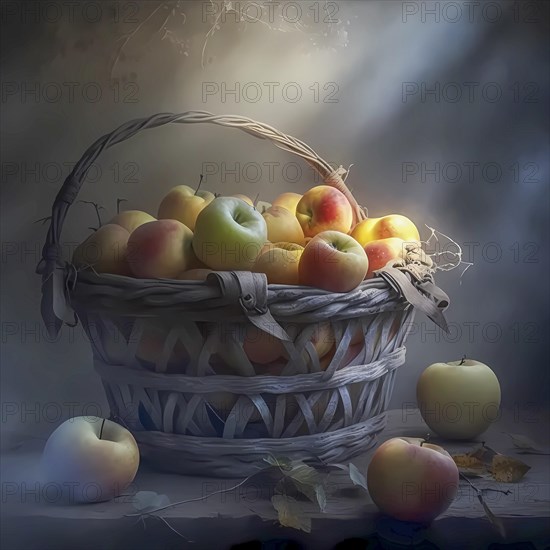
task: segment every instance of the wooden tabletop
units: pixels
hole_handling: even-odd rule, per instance
[[[26,441],[4,451],[1,457],[2,489],[2,546],[4,550],[42,548],[95,548],[224,548],[254,540],[288,539],[308,548],[323,549],[333,548],[346,539],[357,538],[378,542],[384,547],[400,547],[423,543],[445,548],[484,548],[493,542],[508,543],[530,542],[537,548],[550,546],[550,457],[542,454],[523,454],[514,446],[508,433],[519,433],[528,436],[545,448],[549,445],[548,416],[539,415],[535,422],[521,422],[514,411],[505,411],[497,422],[475,442],[450,442],[432,439],[446,448],[451,454],[473,450],[483,440],[496,451],[520,459],[531,467],[521,481],[512,484],[498,483],[490,479],[475,478],[471,480],[478,489],[510,490],[508,494],[496,491],[484,492],[486,502],[492,512],[502,520],[507,538],[502,538],[488,520],[474,490],[465,481],[461,481],[459,494],[449,509],[426,528],[396,521],[381,515],[367,493],[353,484],[346,472],[337,470],[330,473],[327,482],[327,506],[322,514],[314,503],[300,502],[305,514],[311,517],[311,533],[280,526],[270,498],[274,489],[274,479],[262,475],[252,478],[237,489],[166,509],[156,517],[135,518],[134,494],[138,491],[153,491],[167,496],[171,503],[204,497],[213,493],[230,489],[243,480],[190,477],[161,473],[142,465],[134,483],[125,494],[109,502],[86,505],[64,505],[37,486],[35,473],[43,442],[35,440]],[[425,437],[429,430],[416,410],[393,410],[388,412],[388,425],[379,438],[380,442],[396,436]],[[365,474],[372,451],[352,461]]]

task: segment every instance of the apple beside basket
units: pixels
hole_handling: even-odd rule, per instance
[[[343,169],[335,170],[303,142],[256,121],[241,116],[216,116],[208,112],[194,111],[177,114],[164,113],[128,122],[97,140],[74,167],[54,201],[50,225],[37,271],[42,277],[41,317],[53,338],[65,323],[81,322],[92,344],[95,368],[102,380],[110,408],[110,418],[130,429],[138,442],[142,458],[162,470],[190,474],[232,477],[250,475],[268,454],[309,461],[342,462],[371,448],[383,427],[397,369],[405,362],[405,340],[418,308],[446,331],[447,327],[443,313],[450,300],[434,283],[431,269],[412,258],[389,264],[349,293],[333,293],[316,288],[268,284],[264,274],[240,271],[212,273],[206,281],[143,279],[77,270],[60,256],[61,231],[68,209],[75,200],[88,171],[102,151],[146,129],[171,124],[210,123],[242,130],[299,156],[319,172],[325,183],[341,190],[351,203],[356,221],[366,217],[342,179]],[[284,343],[289,358],[277,375],[257,375],[243,349],[243,334],[251,324]],[[335,337],[335,352],[328,366],[323,370],[310,339],[320,322],[330,321]],[[236,376],[226,367],[235,361],[251,376]],[[359,330],[363,337],[354,354],[349,354],[349,343]]]

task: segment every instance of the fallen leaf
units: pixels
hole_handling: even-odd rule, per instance
[[[472,468],[470,468],[458,467],[459,472],[465,476],[468,477],[475,477],[486,478],[490,477],[489,473],[488,472],[484,467],[480,469]]]
[[[311,518],[304,515],[298,502],[291,497],[283,495],[275,495],[270,499],[273,505],[278,514],[278,521],[283,526],[294,528],[309,533],[311,532]]]
[[[485,471],[484,463],[478,458],[474,456],[470,453],[466,454],[462,454],[452,455],[454,461],[462,472],[462,469],[479,471]]]
[[[504,432],[511,437],[514,446],[519,449],[523,452],[527,454],[538,454],[549,455],[550,451],[546,451],[541,448],[528,437],[520,434],[516,434]]]
[[[318,504],[321,512],[324,512],[326,508],[326,494],[323,486],[319,485],[315,488],[315,492]]]
[[[485,477],[488,473],[495,480],[501,482],[511,483],[519,481],[531,467],[514,458],[498,453],[489,447],[483,445],[469,453],[453,455],[452,457],[456,464],[460,473],[470,477]]]
[[[503,455],[497,455],[493,457],[490,471],[494,479],[499,482],[512,483],[519,481],[531,467],[528,465],[514,458]]]
[[[276,466],[283,470],[287,470],[291,468],[292,461],[285,457],[279,457],[275,458],[274,456],[270,455],[266,457],[263,460],[272,466]]]
[[[140,512],[145,513],[170,504],[170,500],[166,494],[159,494],[153,491],[138,491],[133,498],[133,507]]]
[[[349,463],[349,474],[350,478],[354,485],[360,486],[366,491],[368,491],[367,484],[366,480],[364,476],[353,463]]]
[[[484,443],[480,447],[469,453],[470,456],[478,460],[487,467],[491,465],[494,456],[499,454],[491,448],[486,446]]]

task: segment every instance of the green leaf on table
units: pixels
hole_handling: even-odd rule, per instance
[[[282,470],[289,470],[292,466],[292,462],[289,458],[283,457],[276,457],[269,455],[263,459],[267,463],[272,466],[280,468]]]
[[[299,502],[289,496],[276,494],[270,499],[273,505],[278,514],[278,521],[283,526],[294,528],[309,533],[311,532],[311,518],[305,515],[300,506]]]
[[[302,461],[297,460],[291,462],[290,466],[287,470],[283,470],[283,474],[292,481],[297,490],[303,494],[311,501],[318,504],[321,511],[324,511],[326,504],[326,496],[320,474],[312,467],[306,464]]]
[[[349,474],[350,478],[354,485],[360,486],[366,491],[368,491],[367,482],[365,477],[352,462],[349,465]]]
[[[146,513],[168,505],[170,504],[170,500],[168,496],[164,494],[159,494],[153,491],[138,491],[133,498],[133,507],[138,511],[142,513]]]
[[[529,454],[536,454],[549,455],[550,452],[541,448],[534,442],[528,437],[520,434],[518,434],[503,432],[509,436],[512,440],[513,445],[524,453]]]

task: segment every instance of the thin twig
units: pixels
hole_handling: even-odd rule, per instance
[[[169,508],[188,503],[201,501],[206,499],[217,494],[233,491],[241,486],[253,477],[259,473],[264,471],[269,468],[263,468],[258,471],[250,475],[240,482],[234,486],[228,489],[220,490],[195,498],[168,504],[164,506],[148,511],[147,514],[151,515],[155,513]],[[133,517],[138,516],[143,514],[139,513],[136,513],[134,514],[126,514],[125,517]]]
[[[78,202],[86,204],[90,204],[94,206],[98,220],[98,227],[102,227],[102,222],[100,214],[100,210],[104,210],[104,207],[97,204],[96,202],[92,201],[79,200]]]

